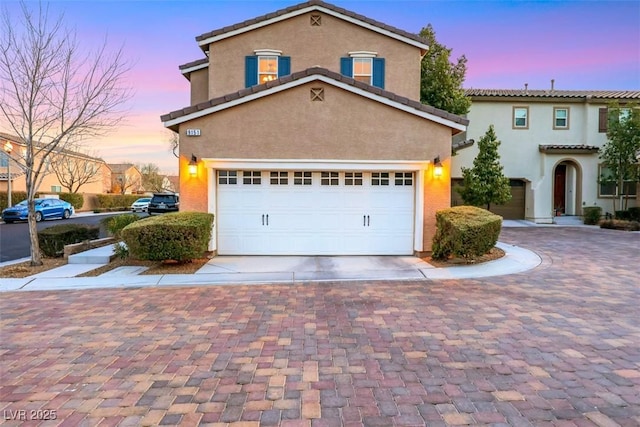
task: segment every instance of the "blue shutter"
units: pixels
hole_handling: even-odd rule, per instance
[[[258,56],[245,56],[245,87],[250,87],[258,84]]]
[[[287,56],[282,56],[278,57],[278,77],[282,77],[290,74],[291,72],[291,58]]]
[[[342,57],[344,58],[340,58],[340,71],[342,75],[349,77],[353,77],[353,63],[352,58],[348,57]]]
[[[384,90],[385,74],[385,58],[373,58],[373,76],[372,78],[373,82],[373,86],[378,87]]]

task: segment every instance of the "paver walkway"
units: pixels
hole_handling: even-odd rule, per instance
[[[500,240],[534,250],[543,258],[542,265],[526,273],[480,279],[355,283],[209,287],[189,287],[2,293],[0,303],[0,405],[6,425],[83,425],[380,426],[512,425],[517,426],[640,426],[640,234],[588,228],[528,228],[504,229]],[[55,414],[56,420],[41,422],[33,419]]]

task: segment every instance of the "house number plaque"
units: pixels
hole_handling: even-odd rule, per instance
[[[200,136],[201,134],[201,130],[199,129],[186,129],[186,136]]]

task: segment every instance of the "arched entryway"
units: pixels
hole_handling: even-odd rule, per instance
[[[582,186],[582,173],[579,164],[573,160],[563,160],[555,165],[553,175],[553,193],[552,197],[553,207],[555,215],[580,215],[581,202],[582,198],[581,190]]]

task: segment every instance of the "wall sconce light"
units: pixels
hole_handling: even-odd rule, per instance
[[[197,159],[195,155],[192,154],[191,159],[188,165],[188,171],[190,176],[195,177],[197,174],[198,167],[197,163]]]
[[[438,156],[433,160],[434,168],[434,172],[433,170],[434,177],[438,178],[442,176],[443,172],[443,167],[440,161],[440,157]]]

